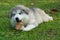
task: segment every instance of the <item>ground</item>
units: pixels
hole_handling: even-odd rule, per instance
[[[0,40],[60,40],[60,12],[50,12],[49,10],[53,8],[55,8],[59,10],[60,10],[60,0],[0,0]],[[8,13],[10,9],[16,5],[21,4],[26,5],[24,6],[30,7],[32,2],[33,4],[34,2],[34,7],[38,7],[46,11],[46,13],[52,16],[54,20],[53,21],[45,22],[41,24],[36,28],[28,32],[18,31],[11,27],[11,25],[8,17]]]

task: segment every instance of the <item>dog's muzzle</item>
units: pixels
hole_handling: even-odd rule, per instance
[[[21,28],[23,24],[22,20],[18,20],[20,19],[17,17],[15,19],[17,23],[16,24],[15,28],[16,30],[20,30],[20,28]]]
[[[21,22],[23,21],[18,19],[20,18],[16,17],[15,20],[16,18],[16,22]]]

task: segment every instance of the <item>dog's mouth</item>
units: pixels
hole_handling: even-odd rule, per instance
[[[17,23],[22,22],[22,20],[18,20],[20,21],[17,21]]]
[[[16,27],[15,28],[16,30],[20,30],[20,29],[23,25],[23,23],[20,19],[20,21],[16,23]]]

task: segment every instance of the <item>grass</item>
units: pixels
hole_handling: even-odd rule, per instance
[[[48,11],[46,10],[53,8],[56,8],[60,10],[59,8],[60,6],[60,0],[0,0],[0,40],[60,40],[60,12],[57,12],[51,13]],[[50,13],[48,14],[50,15],[55,19],[52,21],[48,21],[50,22],[40,24],[38,27],[28,32],[18,31],[17,31],[13,28],[12,28],[9,20],[7,15],[8,15],[9,10],[14,6],[20,4],[21,4],[25,5],[29,7],[32,1],[33,3],[34,1],[34,6],[37,7],[38,7],[48,12],[46,13]]]

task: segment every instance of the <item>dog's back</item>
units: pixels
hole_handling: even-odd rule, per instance
[[[36,21],[38,24],[43,22],[42,17],[41,17],[39,12],[38,12],[37,8],[31,7],[33,8],[29,8],[33,11]],[[39,9],[39,11],[40,11],[40,10]]]

